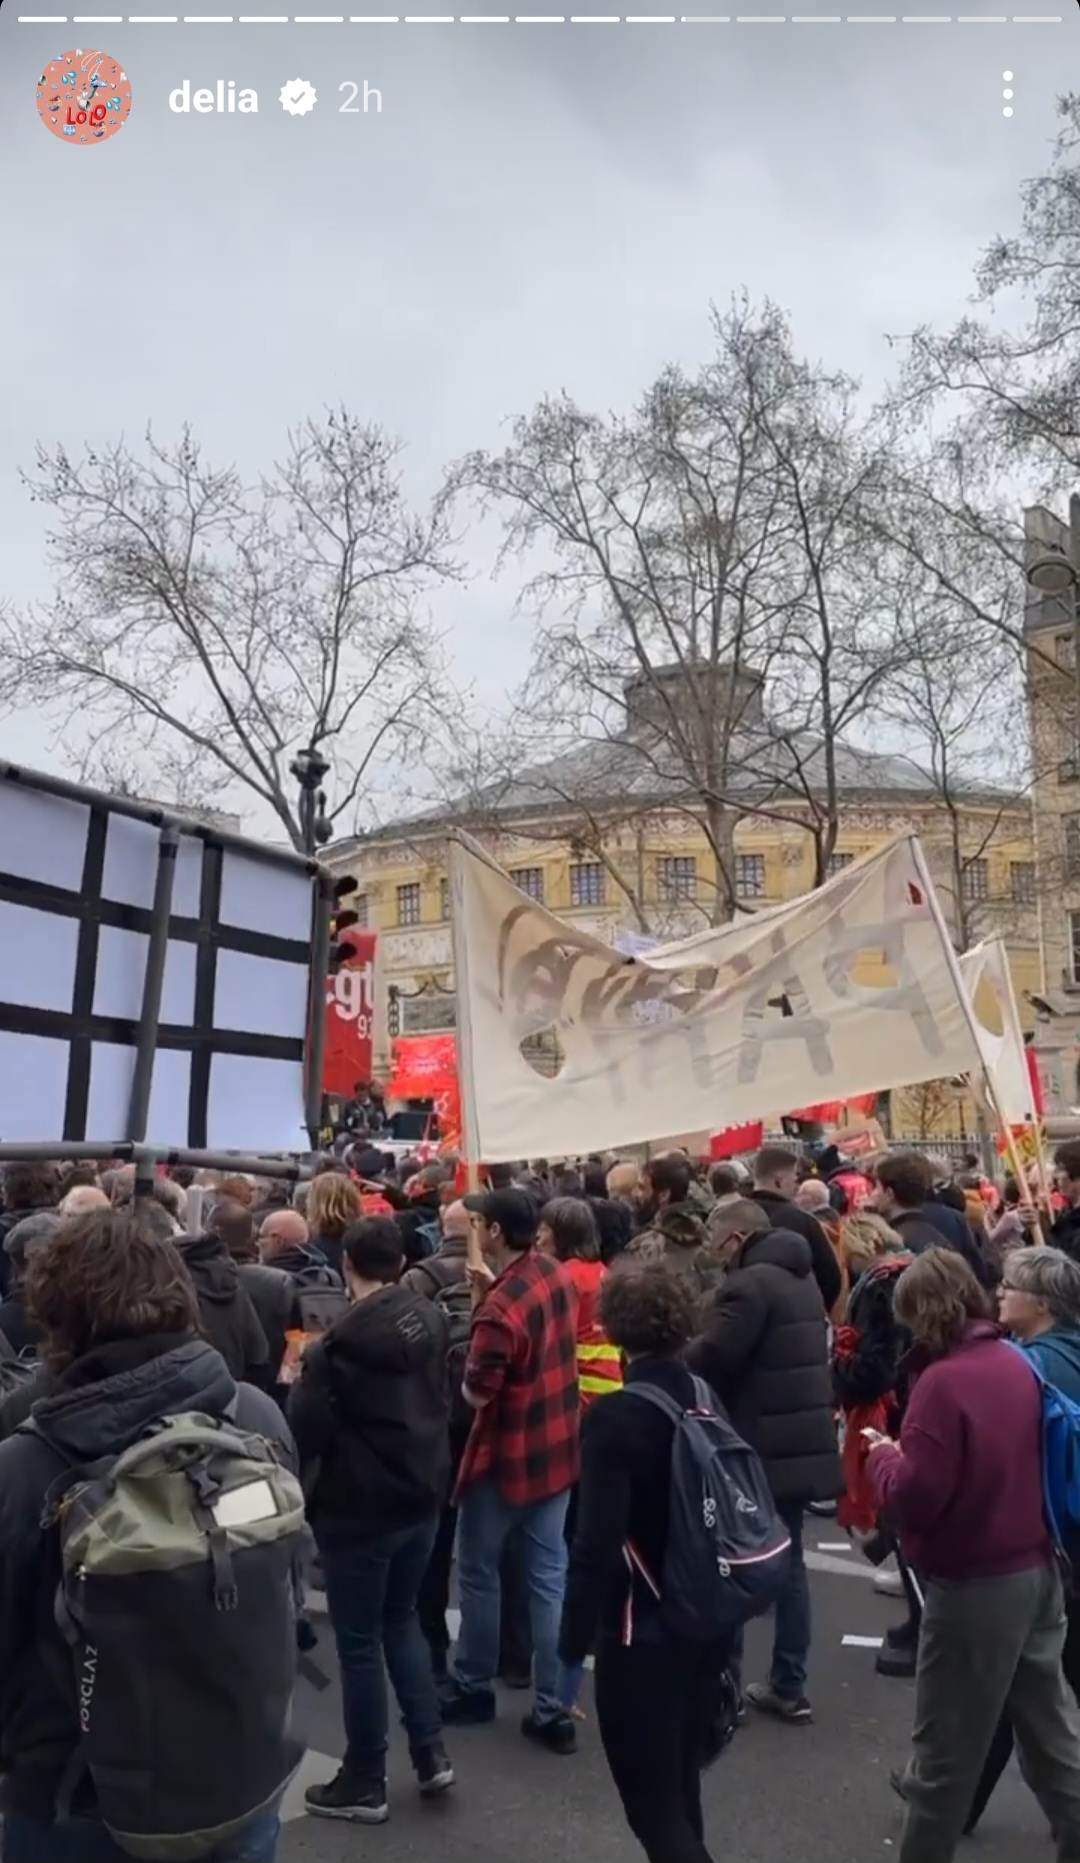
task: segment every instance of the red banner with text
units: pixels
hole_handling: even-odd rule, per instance
[[[352,954],[326,982],[326,1028],[323,1079],[324,1093],[339,1098],[351,1097],[358,1082],[368,1083],[372,1078],[375,995],[375,958],[378,933],[359,928],[350,928],[341,934],[340,943],[351,948]]]

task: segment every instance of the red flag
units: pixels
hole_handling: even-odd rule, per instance
[[[710,1136],[709,1155],[713,1162],[759,1149],[763,1141],[763,1121],[758,1121],[731,1126]]]

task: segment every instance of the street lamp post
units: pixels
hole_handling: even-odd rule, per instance
[[[1038,551],[1027,565],[1027,582],[1041,595],[1071,608],[1073,640],[1074,677],[1078,687],[1078,703],[1080,703],[1080,574],[1080,492],[1070,496],[1068,529],[1063,542],[1044,538],[1039,542]]]
[[[326,798],[322,784],[330,769],[329,763],[315,747],[305,747],[298,751],[290,766],[290,771],[300,787],[299,816],[304,852],[310,856],[331,838],[332,828],[326,814]]]

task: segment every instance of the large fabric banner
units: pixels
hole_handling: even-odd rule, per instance
[[[985,1068],[993,1086],[997,1107],[1007,1125],[1017,1127],[1034,1125],[1039,1110],[1003,940],[997,936],[978,945],[960,957],[959,966],[972,1003],[979,1044]]]
[[[559,920],[518,890],[480,847],[462,835],[450,847],[466,1144],[470,1156],[495,1161],[541,1155],[556,1157],[745,1122],[764,1108],[816,1103],[978,1069],[982,1065],[968,1003],[917,839],[903,836],[846,869],[817,892],[639,956],[625,956]]]
[[[377,995],[376,980],[378,933],[359,927],[345,929],[339,941],[350,953],[326,984],[326,1027],[323,1082],[324,1093],[341,1098],[351,1097],[358,1083],[370,1083],[374,1070],[374,1036]]]

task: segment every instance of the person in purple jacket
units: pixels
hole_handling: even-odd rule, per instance
[[[1041,1471],[1041,1391],[1031,1370],[990,1319],[987,1297],[961,1255],[952,1249],[929,1247],[898,1280],[894,1311],[915,1341],[908,1363],[913,1382],[898,1445],[871,1432],[867,1474],[879,1505],[898,1530],[906,1559],[926,1576],[926,1600],[918,1656],[913,1754],[899,1787],[908,1807],[898,1863],[951,1863],[999,1720],[1009,1713],[1024,1773],[1054,1829],[1058,1863],[1080,1863],[1080,1726],[1060,1666],[1066,1626],[1062,1584],[1044,1519]]]

